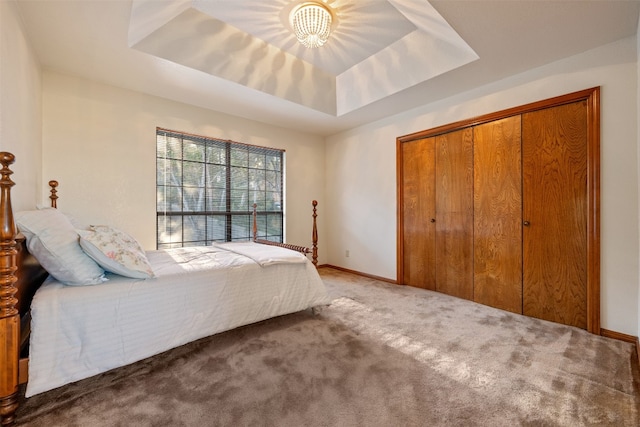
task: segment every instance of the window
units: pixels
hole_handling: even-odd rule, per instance
[[[253,203],[257,204],[258,238],[283,242],[283,171],[284,151],[186,134],[158,128],[157,133],[157,249],[190,246],[201,246],[223,241],[248,240],[252,238],[252,217]]]

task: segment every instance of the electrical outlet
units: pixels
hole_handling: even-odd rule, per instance
[[[345,252],[345,257],[349,257],[350,255],[350,251],[347,249]]]

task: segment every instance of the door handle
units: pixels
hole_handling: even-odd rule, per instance
[[[524,222],[523,220],[523,225],[528,227],[529,225],[530,227],[530,222],[525,220]]]

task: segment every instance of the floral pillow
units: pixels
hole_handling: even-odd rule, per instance
[[[122,231],[112,227],[103,225],[89,226],[89,231],[82,230],[78,230],[80,237],[80,245],[85,252],[103,268],[107,271],[127,277],[143,279],[156,277],[143,249],[140,245],[133,237]]]

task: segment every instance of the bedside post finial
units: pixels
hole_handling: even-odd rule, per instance
[[[57,198],[58,200],[57,192],[56,188],[57,188],[59,184],[58,181],[54,180],[50,180],[48,184],[49,184],[50,188],[50,193],[51,207],[56,208],[57,208]]]

